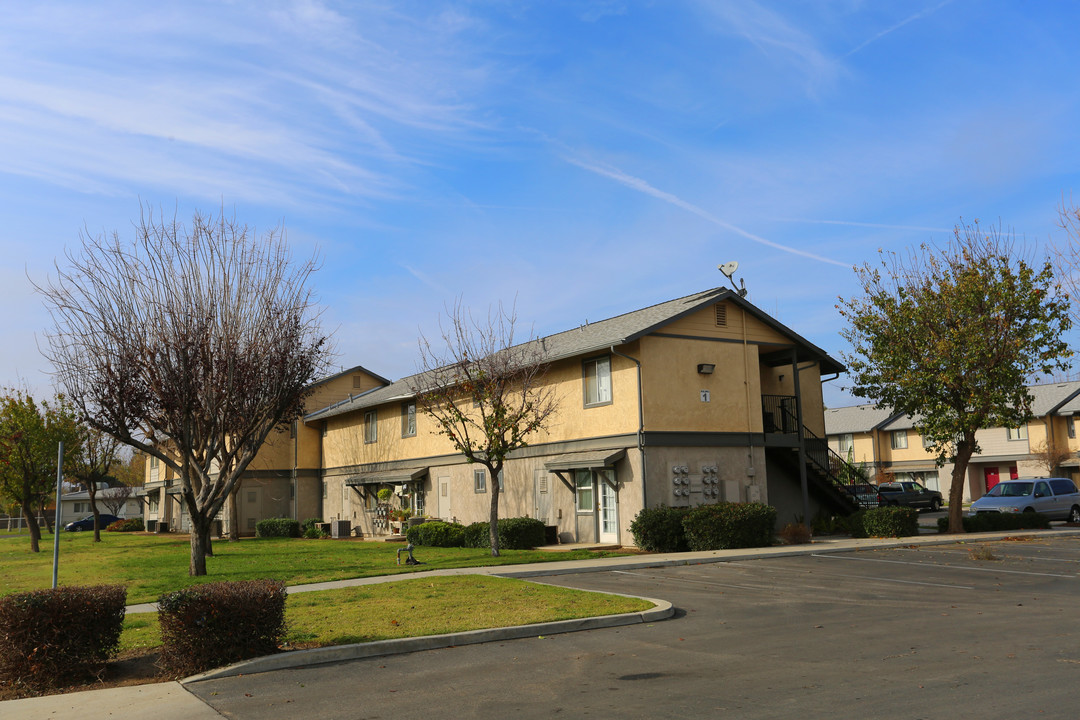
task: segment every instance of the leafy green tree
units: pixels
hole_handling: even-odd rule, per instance
[[[991,427],[1018,427],[1032,418],[1031,397],[1026,386],[1035,376],[1069,368],[1070,351],[1061,336],[1070,328],[1069,300],[1057,281],[1050,261],[1032,262],[1017,252],[1013,237],[993,228],[984,233],[977,222],[956,227],[953,240],[943,247],[924,244],[903,256],[881,250],[879,267],[868,263],[855,270],[864,294],[840,301],[838,308],[848,324],[840,334],[851,343],[851,351],[843,355],[854,383],[853,394],[878,401],[916,418],[916,430],[928,440],[940,466],[950,460],[954,463],[949,498],[949,532],[962,532],[962,497],[969,459],[980,450],[975,431]]]
[[[37,522],[35,510],[44,508],[55,490],[59,442],[64,441],[65,462],[78,451],[79,433],[74,413],[62,398],[39,403],[29,394],[20,390],[6,390],[0,400],[0,495],[18,505],[29,529],[32,552],[40,552],[41,529]]]

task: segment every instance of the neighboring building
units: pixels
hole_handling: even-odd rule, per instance
[[[321,429],[300,422],[298,418],[285,426],[272,430],[264,444],[243,475],[236,494],[241,535],[254,535],[256,523],[263,518],[286,517],[301,520],[321,516],[325,489],[321,480],[322,456]],[[173,530],[187,532],[190,526],[187,512],[181,501],[179,482],[173,471],[151,455],[146,464],[146,482],[140,494],[145,504],[143,511],[147,529],[151,531]],[[313,383],[305,405],[310,409],[331,405],[388,384],[387,380],[357,365]],[[222,531],[230,531],[228,501],[219,516]]]
[[[976,500],[1001,479],[1044,476],[1050,472],[1039,454],[1046,447],[1058,446],[1071,452],[1071,456],[1053,471],[1080,481],[1080,441],[1076,437],[1075,414],[1080,414],[1080,381],[1029,386],[1034,418],[1019,428],[986,428],[975,433],[982,452],[973,456],[968,466],[964,494],[964,501]],[[847,448],[852,448],[850,457],[857,464],[864,464],[875,483],[894,478],[922,482],[927,487],[948,494],[953,466],[950,462],[940,467],[915,428],[919,420],[873,405],[826,409],[825,418],[830,448],[845,457],[849,457]]]
[[[61,494],[61,528],[68,523],[84,518],[92,513],[89,497],[89,493],[85,490],[80,490]],[[142,508],[141,500],[133,493],[125,502],[117,516],[123,518],[132,518],[141,516]],[[104,514],[113,514],[112,510],[105,505],[105,501],[111,492],[115,492],[112,488],[104,487],[96,491],[96,502],[99,513]]]
[[[550,367],[544,381],[552,384],[561,403],[547,430],[530,437],[530,445],[510,457],[501,478],[490,478],[482,467],[468,464],[415,405],[412,378],[405,378],[306,415],[304,423],[322,431],[322,471],[326,489],[321,515],[326,520],[346,520],[366,535],[389,533],[386,503],[379,502],[378,491],[387,487],[395,493],[391,505],[434,517],[468,523],[488,518],[491,483],[502,482],[500,516],[533,516],[556,528],[561,541],[633,544],[628,525],[643,507],[692,505],[722,501],[762,501],[776,506],[781,526],[804,515],[802,467],[812,512],[853,509],[827,476],[831,465],[824,442],[822,376],[841,373],[843,365],[730,290],[719,288],[674,300],[539,339]]]

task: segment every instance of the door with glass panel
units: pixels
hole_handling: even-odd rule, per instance
[[[617,494],[614,488],[614,472],[610,470],[602,470],[595,473],[599,498],[599,540],[603,543],[619,543],[618,527]]]

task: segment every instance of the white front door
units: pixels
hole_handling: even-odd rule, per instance
[[[596,473],[599,489],[599,541],[603,543],[619,543],[617,503],[617,494],[611,483],[614,483],[614,472],[609,470],[603,470]]]

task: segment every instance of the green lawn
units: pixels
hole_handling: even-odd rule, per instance
[[[514,579],[485,576],[455,576],[404,580],[388,583],[289,595],[286,613],[289,630],[285,639],[286,645],[307,647],[332,645],[421,636],[641,611],[652,607],[652,603],[644,600],[537,584]],[[130,614],[125,620],[120,650],[157,647],[160,643],[157,614]]]
[[[201,582],[266,578],[281,579],[289,585],[456,567],[471,567],[594,558],[619,553],[582,551],[558,552],[504,550],[500,558],[492,558],[488,550],[477,549],[416,547],[414,553],[423,566],[397,566],[395,554],[401,543],[367,542],[353,540],[249,539],[234,543],[215,541],[213,557],[207,558],[208,576],[200,578],[188,577],[190,543],[186,535],[161,535],[102,532],[102,543],[93,543],[93,533],[60,533],[59,583],[63,585],[117,583],[127,586],[129,604],[154,601],[163,593]],[[0,543],[0,594],[51,587],[53,535],[44,535],[40,553],[30,553],[28,537],[10,537]]]

